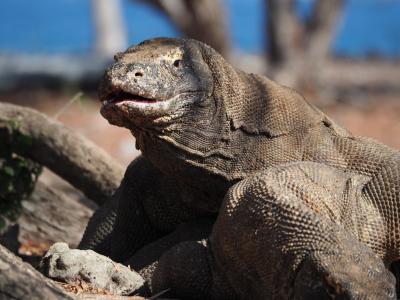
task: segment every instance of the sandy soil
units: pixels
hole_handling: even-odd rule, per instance
[[[340,124],[356,135],[371,137],[388,145],[395,148],[400,149],[400,94],[399,97],[382,97],[381,99],[369,102],[365,104],[360,103],[352,105],[350,104],[341,104],[326,108],[322,108],[325,112]]]

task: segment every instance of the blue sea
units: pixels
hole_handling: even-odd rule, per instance
[[[90,51],[94,40],[94,30],[91,12],[91,0],[0,0],[0,53],[71,53],[82,54]],[[346,4],[343,16],[340,20],[336,38],[332,46],[336,55],[353,57],[384,56],[393,58],[400,57],[400,0],[345,0]],[[245,52],[256,53],[262,52],[265,44],[264,31],[264,0],[224,0],[229,18],[230,33],[235,46]],[[148,5],[130,0],[121,0],[130,43],[133,44],[145,39],[157,36],[180,36],[177,31],[167,18]],[[313,0],[297,0],[298,11],[301,18],[306,18],[311,10]]]

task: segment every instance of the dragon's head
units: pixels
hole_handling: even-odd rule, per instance
[[[102,102],[101,114],[112,124],[125,127],[132,130],[162,130],[175,125],[182,116],[186,117],[192,114],[195,119],[196,107],[203,106],[212,93],[213,87],[213,78],[209,67],[203,60],[201,49],[201,43],[192,40],[159,38],[146,41],[115,55],[115,62],[106,72],[101,85],[99,95]]]

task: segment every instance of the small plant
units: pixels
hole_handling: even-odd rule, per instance
[[[0,232],[5,230],[9,222],[15,222],[18,218],[22,209],[21,202],[29,197],[33,191],[35,184],[42,169],[40,165],[33,161],[23,156],[26,151],[32,144],[32,138],[21,133],[18,129],[18,123],[14,121],[10,123],[4,134],[0,134],[0,136],[6,136],[5,140],[0,142]]]

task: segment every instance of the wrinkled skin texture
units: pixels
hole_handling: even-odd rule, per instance
[[[109,203],[95,213],[86,230],[79,248],[90,249],[131,266],[145,278],[152,294],[169,288],[170,296],[205,299],[329,299],[333,297],[349,299],[395,299],[395,278],[388,270],[389,265],[400,258],[400,153],[373,140],[353,136],[307,102],[297,93],[262,76],[247,74],[232,67],[213,49],[197,41],[180,39],[157,39],[144,42],[116,56],[116,62],[106,73],[100,89],[101,113],[112,124],[131,130],[143,155],[131,163],[118,190]]]

